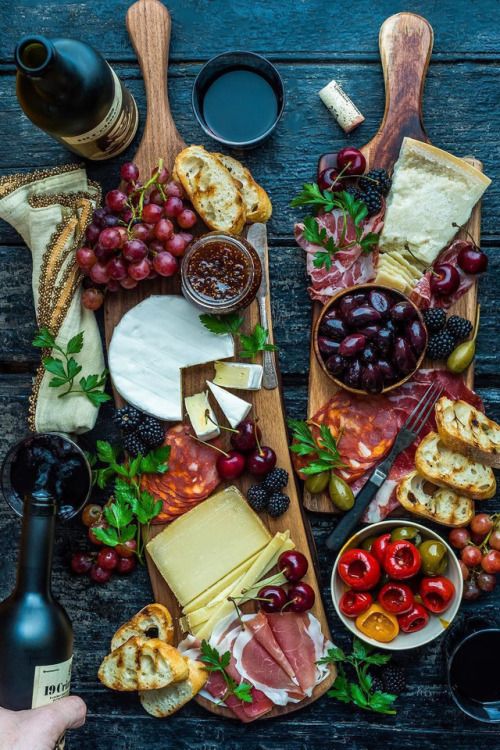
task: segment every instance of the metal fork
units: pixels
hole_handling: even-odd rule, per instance
[[[394,461],[399,454],[412,444],[423,428],[436,402],[441,395],[443,387],[432,383],[427,389],[397,434],[395,441],[388,455],[374,470],[365,484],[356,497],[354,505],[351,510],[344,515],[326,541],[326,545],[330,551],[339,552],[346,540],[352,533],[363,513],[386,479]]]

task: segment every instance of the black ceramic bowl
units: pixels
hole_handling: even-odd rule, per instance
[[[262,143],[274,130],[282,115],[285,104],[284,84],[280,74],[274,65],[264,57],[256,53],[241,51],[230,51],[218,55],[210,60],[203,66],[195,80],[192,95],[192,104],[195,115],[199,123],[207,135],[226,146],[248,149],[253,148]],[[271,122],[266,124],[258,135],[252,138],[237,140],[233,140],[217,132],[209,125],[205,112],[205,96],[217,79],[232,71],[247,71],[256,73],[264,79],[273,90],[276,101],[276,113]],[[245,96],[244,85],[237,95]]]

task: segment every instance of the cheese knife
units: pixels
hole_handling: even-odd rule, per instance
[[[269,286],[268,273],[268,254],[267,229],[265,223],[255,223],[250,226],[247,233],[247,240],[252,244],[259,256],[262,268],[262,279],[261,284],[257,293],[257,299],[259,307],[260,323],[264,329],[268,330],[268,323],[266,301]],[[275,389],[278,385],[278,381],[275,358],[275,353],[272,351],[263,351],[263,387],[270,390]]]

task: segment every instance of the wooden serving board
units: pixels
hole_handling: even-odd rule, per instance
[[[141,175],[149,175],[161,156],[167,168],[171,168],[177,154],[186,145],[177,131],[170,111],[167,93],[167,77],[168,55],[171,21],[167,10],[159,0],[138,0],[127,12],[127,28],[137,55],[144,79],[147,99],[147,116],[143,137],[134,160],[138,165]],[[253,402],[253,417],[258,417],[265,444],[272,446],[277,455],[277,465],[287,470],[290,476],[287,492],[291,500],[290,509],[281,517],[275,520],[263,513],[262,519],[272,534],[289,529],[296,548],[306,555],[310,564],[306,579],[316,591],[316,601],[312,611],[320,622],[325,636],[330,637],[329,628],[322,601],[315,566],[314,545],[307,522],[304,517],[290,458],[281,391],[279,387],[273,390],[262,389],[256,392],[242,392],[242,397]],[[171,279],[155,279],[131,291],[115,293],[106,297],[105,318],[106,343],[109,344],[115,327],[125,313],[151,294],[180,294],[179,275]],[[155,600],[166,605],[176,620],[176,642],[180,641],[182,636],[177,621],[181,614],[177,601],[148,555],[147,563]],[[206,388],[206,379],[212,379],[214,374],[213,364],[189,368],[183,371],[183,395],[191,395]],[[333,668],[328,678],[316,687],[311,697],[297,704],[290,704],[285,707],[277,707],[262,718],[269,718],[297,710],[314,701],[331,687],[336,675]],[[221,716],[235,718],[232,712],[198,696],[197,701],[210,711]],[[258,307],[255,301],[245,313],[245,329],[250,330],[259,320]],[[251,483],[246,476],[235,482],[243,493]],[[267,301],[270,340],[273,340],[269,295]],[[222,424],[227,423],[214,404],[216,413]],[[152,535],[159,533],[165,526],[154,526]],[[115,393],[115,400],[118,406],[123,403]],[[165,325],[175,325],[175,321],[165,321]],[[251,612],[251,602],[243,608]]]
[[[379,45],[384,78],[386,98],[384,115],[377,134],[361,149],[367,161],[367,169],[381,167],[391,171],[398,157],[403,138],[407,136],[421,141],[430,142],[423,125],[422,116],[422,103],[425,78],[433,46],[433,30],[427,20],[413,13],[403,12],[389,17],[382,25],[379,36]],[[308,405],[308,417],[312,417],[333,395],[337,389],[333,382],[324,374],[318,362],[311,341]],[[460,315],[474,322],[477,308],[477,281],[450,309],[450,313]],[[326,493],[314,495],[304,490],[304,506],[309,510],[322,513],[337,513]],[[479,202],[473,210],[470,220],[458,236],[465,236],[466,230],[478,245],[480,241],[480,223],[481,211]],[[473,363],[464,375],[468,387],[472,387],[474,380]],[[319,302],[313,302],[312,327],[323,308]],[[482,169],[482,163],[471,157],[463,157],[477,169]],[[433,363],[425,359],[422,367],[434,367]]]

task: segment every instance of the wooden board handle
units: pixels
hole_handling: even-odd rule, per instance
[[[158,0],[139,0],[129,8],[126,18],[127,29],[138,58],[145,85],[147,105],[146,121],[141,143],[137,152],[135,159],[141,169],[150,169],[156,165],[160,157],[167,159],[171,168],[174,156],[184,145],[176,129],[170,110],[167,91],[167,75],[171,26],[171,19],[167,8]]]

